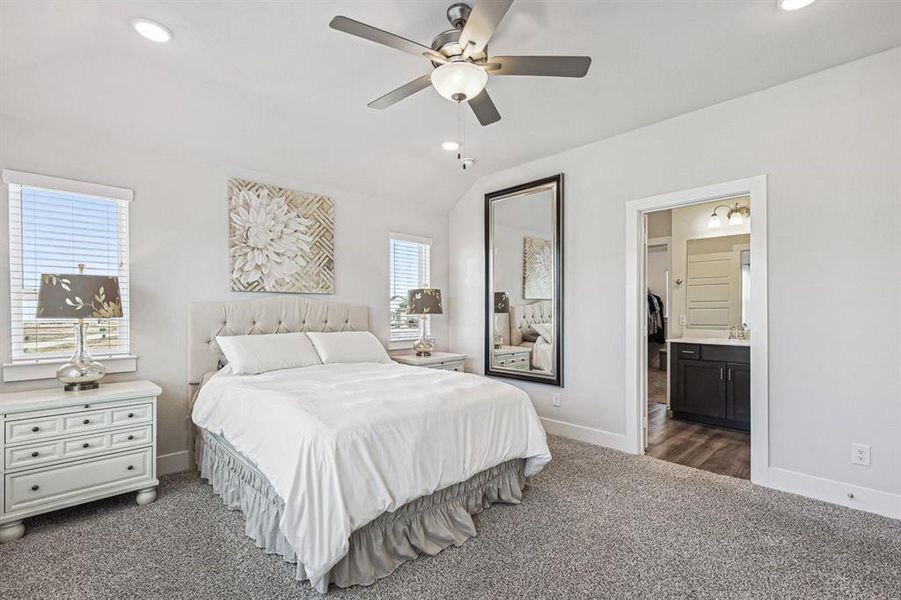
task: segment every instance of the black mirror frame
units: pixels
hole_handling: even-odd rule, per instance
[[[564,176],[560,173],[552,176],[485,194],[484,219],[485,271],[485,319],[484,375],[507,378],[563,387],[564,343],[563,312],[563,240],[564,226],[563,222]],[[493,305],[491,262],[491,249],[492,231],[491,210],[492,202],[496,199],[527,191],[534,188],[554,183],[556,188],[554,213],[555,223],[554,256],[555,265],[554,274],[555,365],[553,377],[546,377],[524,373],[496,370],[492,368],[492,351],[494,347],[494,327],[492,323]]]

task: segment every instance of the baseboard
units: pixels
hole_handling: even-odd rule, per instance
[[[187,450],[157,456],[157,476],[186,471],[191,468],[190,454]]]
[[[540,417],[541,422],[546,432],[552,434],[618,450],[625,452],[629,452],[626,436],[602,430],[548,418]]]
[[[782,491],[823,501],[896,519],[901,519],[901,495],[872,489],[774,467],[770,467],[767,471],[765,486]]]

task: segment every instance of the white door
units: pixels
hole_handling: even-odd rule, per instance
[[[648,288],[647,273],[648,258],[647,213],[642,213],[641,251],[639,265],[639,280],[643,286],[641,292],[646,300],[642,302],[641,337],[638,341],[640,352],[639,363],[640,367],[639,398],[643,399],[641,409],[640,425],[642,429],[641,434],[642,443],[641,448],[642,453],[647,449],[648,443],[648,387],[647,383],[648,375],[648,345],[647,341],[648,335],[648,307],[646,296]]]

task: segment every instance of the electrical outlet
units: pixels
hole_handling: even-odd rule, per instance
[[[852,446],[852,450],[851,463],[869,467],[870,465],[870,453],[871,447],[868,445],[853,443]]]
[[[556,407],[561,407],[560,394],[553,394],[552,401],[553,406]]]
[[[682,314],[680,315],[679,316],[679,325],[682,326],[686,326],[687,321],[686,319],[686,315]]]

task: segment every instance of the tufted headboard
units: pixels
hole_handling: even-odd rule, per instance
[[[297,296],[278,296],[256,300],[191,303],[188,310],[188,385],[199,384],[204,374],[215,370],[223,354],[215,340],[216,335],[236,335],[309,332],[370,331],[370,311],[368,306],[317,301]]]
[[[519,346],[523,341],[522,333],[533,323],[551,323],[553,320],[553,304],[552,300],[542,300],[524,305],[512,305],[509,307],[510,337],[510,345],[515,346]]]

